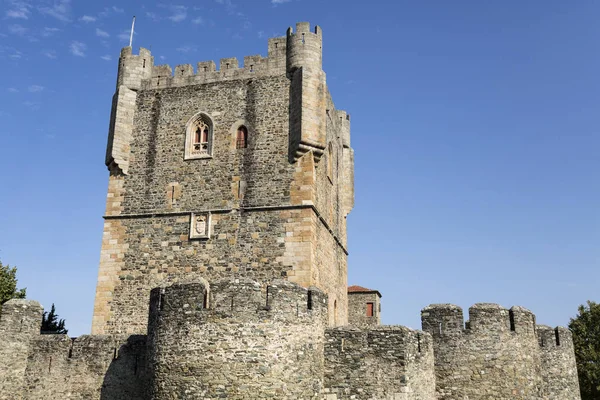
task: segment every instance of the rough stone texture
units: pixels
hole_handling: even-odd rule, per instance
[[[30,343],[30,349],[25,378],[25,399],[33,400],[51,398],[62,399],[142,400],[147,398],[146,390],[148,381],[146,370],[146,336],[121,337],[111,336],[94,336],[84,335],[72,340],[66,335],[42,335]]]
[[[209,286],[205,282],[177,285],[154,290],[152,294],[149,336],[152,351],[151,362],[154,377],[152,399],[191,398],[280,399],[317,399],[322,390],[324,329],[327,325],[327,298],[316,287],[308,290],[284,280],[275,280],[267,287],[247,279],[218,281]]]
[[[538,339],[541,349],[541,364],[542,386],[543,398],[551,400],[576,399],[580,399],[580,392],[573,346],[572,335],[568,328],[561,327],[553,328],[543,325],[537,325],[537,332]]]
[[[190,64],[157,67],[148,49],[133,55],[130,47],[122,49],[112,109],[106,163],[110,172],[101,256],[91,336],[39,335],[42,307],[34,301],[12,300],[5,304],[0,315],[0,399],[137,399],[345,399],[442,400],[535,399],[579,400],[577,376],[570,333],[563,328],[536,327],[533,313],[517,306],[508,311],[496,305],[478,304],[470,309],[471,320],[465,330],[460,307],[438,304],[422,310],[424,333],[401,327],[363,327],[379,323],[379,296],[369,293],[347,295],[346,217],[354,205],[353,151],[350,145],[350,116],[334,107],[321,66],[322,33],[318,27],[311,33],[309,23],[299,23],[286,37],[269,39],[267,57],[247,56],[243,68],[235,58],[221,59],[219,71],[214,61],[200,62],[196,74]],[[211,150],[200,158],[185,160],[188,126],[201,113],[210,120]],[[236,130],[243,124],[249,132],[247,148],[236,149]],[[203,215],[209,222],[210,236],[200,227],[192,234],[192,215]],[[368,296],[375,296],[374,318],[363,319]],[[359,327],[333,327],[347,324],[349,319]]]
[[[368,329],[360,329],[352,327],[343,327],[328,329],[325,334],[325,378],[326,392],[331,399],[430,400],[435,400],[435,380],[433,364],[433,348],[430,335],[399,326],[388,326]]]
[[[554,369],[557,376],[550,378],[560,389],[544,384],[544,377],[552,373],[548,372],[549,366],[543,362],[545,351],[539,347],[534,316],[529,310],[521,307],[514,307],[509,310],[495,304],[479,303],[469,309],[470,319],[465,326],[461,307],[445,304],[426,307],[422,312],[423,330],[432,334],[434,345],[437,398],[443,400],[461,400],[467,398],[471,400],[512,399],[546,399],[550,392],[562,394],[558,398],[567,400],[580,398],[579,392],[573,388],[572,373],[576,368],[574,358],[560,357],[561,364]],[[565,334],[565,341],[570,340]],[[574,354],[571,347],[570,354]]]
[[[39,334],[43,310],[42,306],[37,301],[14,299],[5,303],[0,311],[0,399],[5,400],[22,399],[26,366],[30,340]]]
[[[209,280],[245,276],[267,285],[272,279],[287,279],[305,287],[316,286],[328,294],[331,326],[347,323],[347,274],[346,217],[353,205],[353,161],[349,141],[349,123],[345,114],[334,109],[321,66],[321,32],[311,33],[307,23],[299,23],[296,33],[288,32],[287,38],[269,39],[269,56],[246,56],[243,69],[234,58],[222,59],[218,72],[214,62],[201,62],[195,75],[191,65],[154,66],[149,50],[141,49],[139,55],[132,55],[130,47],[123,49],[119,63],[118,84],[113,109],[107,158],[110,174],[105,227],[92,330],[95,334],[145,333],[150,288],[201,276]],[[212,121],[211,157],[184,160],[187,122],[201,111]],[[211,213],[211,238],[203,240],[190,240],[190,215],[202,212]],[[242,123],[250,131],[246,149],[235,149],[235,132]],[[327,144],[333,151],[322,156]]]
[[[376,291],[356,292],[348,291],[348,321],[349,325],[359,327],[366,327],[377,326],[381,324],[381,311],[380,294]],[[373,303],[373,315],[368,317],[367,313],[367,303]]]

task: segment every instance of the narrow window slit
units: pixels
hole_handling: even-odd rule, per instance
[[[313,292],[309,290],[307,294],[307,308],[308,310],[312,310],[313,308]]]
[[[164,293],[160,293],[159,300],[159,310],[164,310],[164,307],[165,297]]]
[[[270,286],[267,286],[266,291],[266,305],[265,305],[268,310],[270,306]]]
[[[515,318],[513,310],[509,310],[509,316],[510,326],[510,330],[514,332],[515,330],[516,332],[515,319]]]
[[[556,346],[560,346],[561,345],[560,342],[560,336],[558,328],[555,328],[555,334]]]

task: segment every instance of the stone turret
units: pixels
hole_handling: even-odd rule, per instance
[[[422,329],[433,336],[437,394],[439,400],[447,400],[460,398],[509,400],[518,399],[526,400],[545,399],[578,400],[579,396],[576,380],[573,373],[576,369],[572,349],[568,350],[569,344],[569,336],[565,334],[565,348],[556,351],[554,330],[548,335],[536,327],[534,313],[522,307],[514,307],[506,309],[496,304],[480,303],[469,308],[469,321],[464,323],[462,308],[448,304],[434,304],[422,309]],[[552,339],[547,349],[541,348],[538,342],[548,341],[548,336]],[[556,353],[557,357],[549,356],[548,353]],[[552,382],[549,386],[546,381]]]
[[[297,159],[307,152],[312,150],[315,160],[319,160],[326,145],[326,128],[327,92],[325,74],[322,69],[322,30],[316,25],[314,32],[310,32],[310,23],[302,22],[296,25],[296,32],[290,27],[287,32],[287,74],[291,81],[290,118],[290,154],[292,158]]]
[[[150,358],[153,379],[152,398],[157,400],[173,398],[173,393],[185,393],[185,398],[314,398],[321,392],[323,385],[323,359],[324,331],[327,325],[327,296],[315,288],[306,289],[284,280],[275,280],[268,287],[247,279],[217,281],[210,285],[203,280],[196,283],[180,284],[153,290],[151,296],[149,332]]]

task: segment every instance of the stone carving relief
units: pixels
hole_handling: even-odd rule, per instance
[[[209,212],[204,213],[192,213],[190,221],[190,239],[204,239],[210,237],[210,226],[211,216]]]

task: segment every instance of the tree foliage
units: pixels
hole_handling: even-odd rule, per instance
[[[55,306],[53,302],[50,312],[44,312],[42,322],[41,328],[40,330],[41,334],[65,334],[69,332],[65,327],[65,319],[58,319],[58,313],[56,315]]]
[[[573,335],[573,339],[581,392],[582,400],[596,400],[600,399],[600,304],[588,300],[587,305],[580,305],[578,309],[579,314],[570,320],[569,327]]]
[[[25,298],[26,294],[26,289],[17,289],[17,277],[16,279],[17,267],[11,267],[8,265],[4,266],[0,261],[0,305],[14,298]]]

